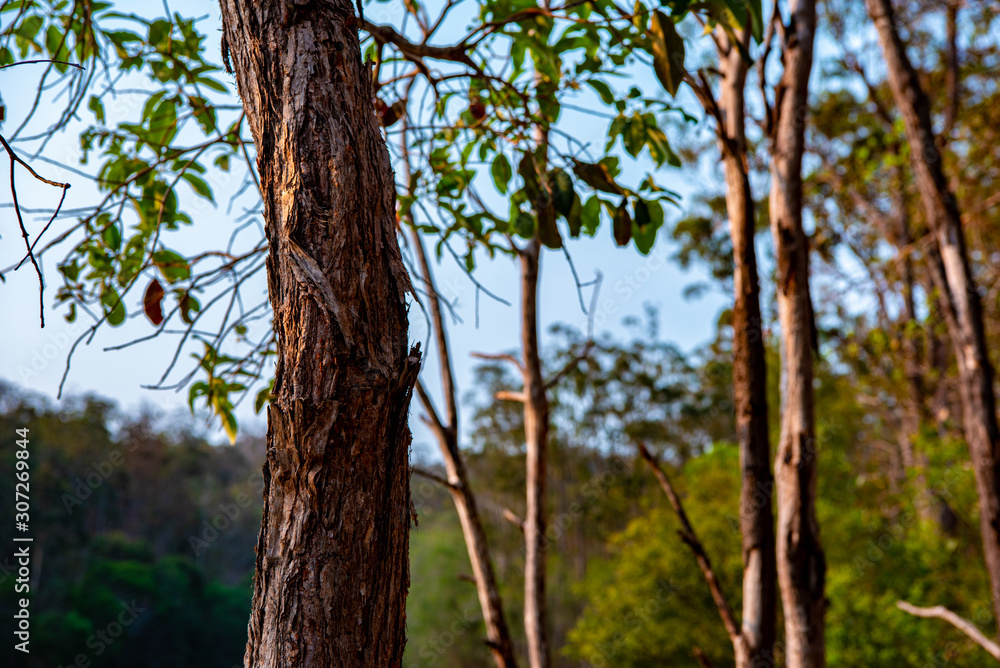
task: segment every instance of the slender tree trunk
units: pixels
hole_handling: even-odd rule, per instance
[[[990,578],[995,616],[1000,631],[1000,449],[1000,432],[997,421],[992,369],[988,356],[979,294],[972,276],[957,203],[948,186],[932,126],[929,100],[922,88],[899,35],[892,3],[888,0],[866,0],[868,11],[876,25],[887,68],[889,84],[905,125],[912,163],[924,210],[940,254],[940,263],[930,263],[958,366],[964,430],[976,476],[984,554]]]
[[[784,71],[775,95],[776,120],[772,140],[770,219],[777,257],[777,298],[783,343],[782,412],[780,439],[775,462],[777,500],[777,568],[785,625],[786,661],[788,668],[815,668],[825,666],[824,618],[825,614],[825,561],[815,513],[816,473],[813,372],[814,325],[809,287],[808,242],[802,227],[802,164],[805,122],[816,19],[815,0],[789,0],[790,15],[782,48]]]
[[[409,480],[407,412],[419,364],[418,350],[408,350],[405,294],[410,287],[396,240],[394,186],[388,153],[373,114],[370,71],[361,61],[354,5],[347,0],[330,0],[304,5],[266,0],[247,2],[222,0],[223,54],[232,64],[257,149],[269,251],[267,270],[277,344],[274,398],[268,412],[268,449],[264,472],[264,505],[245,665],[254,668],[400,667],[405,643],[405,603],[408,585]]]
[[[529,665],[533,668],[546,668],[550,665],[546,602],[546,518],[547,454],[549,419],[549,407],[546,389],[542,374],[538,343],[537,296],[541,243],[538,235],[520,251],[521,271],[522,333],[524,393],[524,421],[526,441],[527,473],[526,514],[524,521],[524,533],[526,549],[524,622],[528,645]]]
[[[490,554],[485,531],[478,512],[475,496],[471,490],[461,452],[458,446],[458,420],[455,391],[448,344],[440,302],[420,235],[413,229],[412,239],[419,264],[426,283],[434,333],[440,356],[443,392],[445,396],[447,424],[442,422],[421,385],[416,386],[422,402],[430,415],[430,424],[438,440],[448,477],[449,487],[460,521],[474,577],[487,635],[487,644],[498,668],[517,668],[513,644],[507,624]]]
[[[719,107],[725,126],[720,128],[720,144],[726,180],[726,201],[734,259],[733,352],[733,388],[742,478],[740,501],[740,521],[743,562],[743,606],[740,636],[734,641],[737,668],[761,668],[774,665],[776,598],[776,565],[772,506],[773,477],[771,472],[766,390],[766,363],[759,298],[759,286],[754,243],[755,233],[754,207],[747,167],[744,91],[748,64],[737,48],[731,47],[728,54],[720,54],[721,85]]]

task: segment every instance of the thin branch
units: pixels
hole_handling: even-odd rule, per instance
[[[498,400],[506,400],[522,402],[522,403],[526,402],[526,396],[521,392],[502,390],[494,393],[494,398]]]
[[[677,516],[683,529],[679,532],[680,536],[692,551],[703,574],[723,623],[730,636],[734,641],[741,636],[741,631],[719,581],[714,572],[709,559],[688,518],[678,494],[657,461],[643,443],[638,445],[640,454],[649,466],[658,480]]]
[[[411,472],[413,473],[437,483],[451,490],[458,491],[458,487],[454,485],[444,478],[430,471],[412,465]]]
[[[443,442],[448,441],[448,431],[446,427],[440,420],[438,413],[424,387],[418,377],[415,387],[419,398],[424,408],[428,415],[424,422],[434,431],[436,436]]]
[[[52,181],[40,176],[16,154],[1,134],[0,142],[9,155],[10,161],[10,188],[17,220],[24,240],[28,258],[35,269],[39,284],[39,305],[40,325],[43,329],[45,325],[44,316],[44,281],[41,269],[33,252],[34,245],[29,242],[29,235],[25,226],[17,195],[16,182],[16,165],[21,164],[39,181],[62,189],[62,196],[58,205],[49,222],[55,218],[65,199],[65,193],[71,184]]]
[[[76,68],[82,71],[86,70],[81,65],[69,62],[49,59],[36,59],[32,60],[21,61],[1,66],[0,69],[4,69],[16,66],[22,65],[43,63],[54,64],[61,64]]]
[[[509,522],[519,529],[523,534],[524,530],[524,520],[508,508],[504,507],[502,511],[503,517]]]
[[[511,354],[491,354],[476,352],[472,352],[469,356],[479,359],[498,361],[505,361],[510,363],[517,367],[518,370],[523,372],[523,366],[520,360]]]
[[[711,662],[700,647],[695,646],[692,648],[692,652],[699,664],[703,668],[715,668]]]
[[[919,617],[941,619],[949,623],[962,632],[1000,662],[1000,645],[984,636],[973,624],[943,606],[925,607],[915,606],[905,601],[900,600],[895,604],[898,608],[909,614]]]

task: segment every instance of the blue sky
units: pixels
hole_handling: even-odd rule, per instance
[[[705,278],[699,271],[683,272],[669,259],[675,249],[662,233],[650,256],[641,256],[633,247],[617,249],[609,228],[603,226],[596,237],[569,241],[567,245],[582,280],[590,280],[598,271],[604,276],[596,317],[597,330],[627,336],[620,322],[628,316],[641,316],[646,303],[657,306],[661,314],[661,336],[687,349],[706,341],[713,334],[715,319],[727,300],[716,291],[692,302],[681,297],[685,285]],[[46,328],[39,329],[37,280],[29,267],[8,275],[0,290],[5,322],[0,331],[3,364],[0,376],[31,390],[54,397],[65,366],[66,356],[81,327],[68,324],[52,303],[59,276],[54,266],[59,255],[49,255],[44,265]],[[89,347],[82,344],[75,353],[65,390],[71,394],[94,392],[117,401],[127,412],[146,402],[169,412],[186,405],[186,392],[144,390],[141,386],[156,383],[176,343],[157,339],[118,351],[102,350],[149,333],[149,324],[141,315],[116,328],[102,327]],[[452,301],[463,322],[451,325],[449,332],[460,397],[470,389],[474,362],[469,353],[510,351],[518,348],[518,269],[512,259],[480,260],[476,276],[487,288],[515,305],[508,308],[481,295],[477,328],[475,288],[447,253],[435,271],[440,291]],[[567,323],[585,331],[588,322],[580,307],[573,278],[562,252],[550,251],[543,256],[540,304],[543,332],[553,323]],[[227,215],[226,204],[240,183],[217,176],[213,184],[219,206],[194,203],[195,223],[173,246],[186,251],[225,244],[236,225],[233,214]],[[0,130],[9,134],[23,116],[41,72],[41,66],[24,66],[0,72],[8,118]],[[47,178],[73,183],[65,208],[83,207],[96,202],[97,190],[81,176],[36,160],[34,167]],[[656,178],[687,197],[700,188],[710,187],[718,172],[704,165],[683,171],[665,167]],[[607,121],[567,109],[560,126],[580,141],[602,147],[606,136]],[[429,343],[425,317],[416,305],[411,310],[410,340],[421,341],[425,356],[426,384],[437,397],[437,352]],[[11,208],[3,208],[0,217],[0,266],[7,266],[24,252]],[[219,10],[215,3],[172,3],[181,14],[208,12],[200,27],[208,37],[209,54],[218,53]],[[59,191],[35,183],[23,172],[18,173],[19,199],[25,207],[52,207]],[[49,144],[43,155],[74,165],[78,160],[78,132],[83,125],[76,124]],[[636,182],[653,167],[649,160],[622,159],[627,180]],[[416,453],[434,452],[433,440],[416,419],[412,420]],[[236,411],[242,425],[263,430],[263,421],[252,413],[252,398]],[[32,122],[39,129],[53,120],[58,106],[54,104]],[[651,75],[642,74],[635,83],[647,91],[660,89]],[[248,286],[249,293],[263,297],[265,285],[262,275]],[[666,208],[667,225],[677,220],[683,211]],[[379,4],[365,10],[369,20],[379,20]],[[256,227],[242,233],[245,243],[255,243]],[[575,101],[576,105],[596,107],[596,96]],[[0,203],[10,204],[9,190],[0,189]],[[10,177],[4,160],[0,177],[6,184]],[[125,112],[130,107],[127,96],[121,97]],[[29,224],[29,231],[40,229],[38,221]],[[213,428],[212,440],[225,439]],[[26,156],[30,147],[14,145]],[[414,400],[414,418],[419,410]]]

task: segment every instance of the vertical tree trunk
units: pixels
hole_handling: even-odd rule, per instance
[[[743,561],[743,606],[740,636],[734,647],[737,668],[761,668],[774,665],[776,598],[776,570],[772,503],[773,477],[771,472],[766,390],[766,364],[759,297],[759,286],[754,243],[755,231],[754,206],[747,169],[744,92],[748,64],[736,47],[730,47],[728,54],[720,54],[721,85],[719,107],[725,126],[719,129],[726,183],[726,203],[733,249],[734,268],[733,343],[733,388],[742,478],[740,501],[740,521]]]
[[[458,418],[448,342],[439,298],[420,235],[413,229],[412,238],[416,255],[427,287],[434,333],[440,356],[442,383],[446,404],[445,412],[447,423],[442,422],[421,385],[416,386],[422,402],[430,415],[430,424],[438,440],[448,477],[449,489],[459,517],[474,577],[487,635],[487,643],[498,668],[517,668],[514,649],[507,624],[490,554],[485,531],[478,512],[475,496],[470,488],[464,462],[458,446]]]
[[[524,395],[524,423],[526,440],[527,476],[526,513],[524,524],[524,533],[526,549],[524,622],[528,645],[528,656],[530,668],[549,668],[549,656],[546,603],[546,519],[547,454],[549,419],[549,407],[546,388],[542,375],[538,343],[537,300],[538,280],[541,243],[538,235],[520,251],[521,273],[522,332]]]
[[[898,32],[892,3],[888,0],[866,0],[868,12],[876,24],[880,43],[887,65],[888,80],[905,125],[912,165],[928,223],[936,239],[940,262],[931,266],[959,370],[964,431],[975,471],[979,501],[981,528],[985,559],[990,578],[995,616],[1000,631],[1000,449],[1000,432],[997,421],[992,369],[988,356],[979,294],[971,273],[958,205],[948,186],[932,126],[929,100],[922,88]]]
[[[305,5],[267,0],[244,2],[222,0],[223,53],[232,63],[257,150],[269,248],[268,283],[277,340],[276,374],[268,427],[268,449],[264,472],[264,505],[245,665],[251,667],[400,667],[405,643],[405,604],[408,582],[409,481],[407,412],[420,358],[416,349],[408,351],[405,293],[410,288],[396,240],[393,178],[388,153],[373,114],[370,71],[361,61],[354,5],[347,0],[326,0]]]
[[[775,96],[776,121],[772,141],[770,220],[777,256],[777,297],[783,345],[781,438],[775,460],[775,477],[777,498],[777,569],[785,622],[786,662],[787,668],[824,667],[825,563],[815,512],[816,472],[813,373],[814,326],[809,288],[808,243],[802,227],[802,164],[805,122],[816,19],[815,0],[789,0],[790,15],[782,47],[784,71]]]

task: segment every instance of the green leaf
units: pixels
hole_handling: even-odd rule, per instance
[[[563,170],[557,168],[550,173],[550,181],[552,190],[553,204],[557,213],[565,217],[569,215],[576,194],[573,187],[573,181],[569,174]]]
[[[102,290],[101,298],[101,302],[104,307],[108,323],[112,326],[116,326],[120,325],[125,321],[126,313],[122,300],[115,288],[109,285],[105,285]]]
[[[763,32],[764,20],[761,0],[748,0],[747,6],[750,15],[752,34],[758,44],[763,40]]]
[[[121,234],[116,224],[112,223],[107,226],[102,232],[102,238],[108,248],[114,251],[118,251],[121,244]]]
[[[143,121],[149,119],[157,105],[167,92],[166,90],[160,90],[149,97],[143,107],[142,118]]]
[[[650,39],[655,73],[666,91],[672,96],[676,96],[686,71],[684,67],[685,51],[684,42],[677,32],[672,18],[657,10],[652,15],[650,31]]]
[[[608,85],[604,81],[597,79],[589,79],[585,82],[590,85],[599,95],[604,103],[610,105],[614,103],[616,98]]]
[[[595,235],[600,223],[600,219],[602,204],[601,200],[595,195],[590,197],[584,205],[581,217],[582,231],[586,234],[591,237]]]
[[[193,190],[200,196],[214,203],[214,199],[212,191],[209,185],[200,177],[187,170],[180,176],[191,185]]]
[[[152,255],[153,262],[160,270],[167,281],[171,283],[189,278],[190,274],[190,268],[185,258],[174,251],[164,249],[154,252]]]
[[[491,167],[491,173],[497,190],[502,194],[507,193],[509,183],[512,177],[512,169],[508,160],[504,154],[500,152],[494,160]]]
[[[270,402],[271,398],[270,392],[271,388],[270,386],[261,390],[257,393],[254,408],[256,414],[259,414],[265,405]]]
[[[88,108],[93,111],[98,122],[103,125],[105,122],[105,112],[104,107],[100,99],[95,96],[91,96],[88,103]]]
[[[215,406],[216,412],[220,418],[223,428],[229,439],[231,445],[235,445],[238,431],[238,426],[236,418],[231,409],[231,403],[226,399],[220,399]]]
[[[149,27],[148,36],[148,43],[161,52],[166,52],[166,40],[172,31],[172,26],[170,22],[161,19],[153,22]]]

